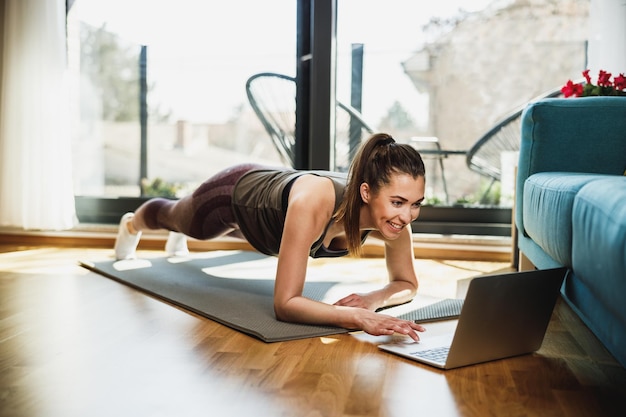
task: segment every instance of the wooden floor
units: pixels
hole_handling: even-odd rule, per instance
[[[110,256],[110,251],[86,248],[0,247],[0,417],[193,416],[600,416],[626,416],[626,371],[613,359],[564,303],[559,301],[543,345],[539,353],[448,371],[441,371],[382,352],[360,333],[268,344],[156,300],[77,266],[78,258],[97,260]],[[441,297],[453,291],[449,281],[461,282],[465,276],[491,270],[486,263],[436,262],[419,264],[422,290]],[[376,271],[371,259],[365,268],[356,260],[351,273],[366,276]],[[347,270],[346,263],[337,264],[340,271]],[[453,279],[454,271],[465,273]],[[327,263],[325,273],[334,268]],[[430,275],[431,266],[439,272]]]

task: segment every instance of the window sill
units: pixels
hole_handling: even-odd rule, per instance
[[[506,262],[512,259],[512,242],[510,237],[490,236],[446,235],[414,233],[413,238],[415,257],[423,259],[448,259],[502,262]],[[71,230],[55,232],[51,231],[26,231],[15,228],[0,228],[0,243],[5,244],[32,246],[87,247],[102,248],[113,247],[117,231],[117,226],[106,224],[81,224]],[[247,242],[236,239],[225,237],[208,241],[201,241],[189,239],[188,244],[190,251],[233,250],[254,250]],[[144,233],[140,243],[139,249],[146,250],[162,250],[167,238],[167,231],[150,231]],[[384,244],[380,241],[371,238],[364,244],[364,257],[384,257]]]

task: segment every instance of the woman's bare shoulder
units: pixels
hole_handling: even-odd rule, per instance
[[[335,190],[331,179],[311,174],[312,175],[304,175],[298,178],[294,183],[291,189],[289,197],[290,206],[292,203],[305,206],[317,210],[328,206],[331,212],[334,208],[335,200]]]
[[[320,237],[333,214],[335,198],[333,185],[330,179],[313,175],[304,175],[295,181],[290,191],[288,206],[286,216],[285,229],[283,237],[285,239],[293,238],[302,239],[306,241],[307,248]],[[286,231],[298,229],[295,236]]]

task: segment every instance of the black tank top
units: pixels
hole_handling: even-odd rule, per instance
[[[346,174],[327,171],[262,170],[255,170],[245,174],[236,184],[233,193],[233,210],[241,231],[251,245],[262,253],[274,256],[278,255],[284,227],[289,191],[294,181],[302,175],[312,174],[331,179],[335,189],[335,204],[334,211],[336,211],[343,198],[346,181]],[[329,227],[333,223],[332,218],[320,238],[312,246],[310,250],[310,256],[314,258],[327,257],[338,257],[348,255],[348,250],[332,251],[323,246],[323,241]]]

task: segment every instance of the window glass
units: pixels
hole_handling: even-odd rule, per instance
[[[471,166],[466,157],[485,134],[532,99],[548,92],[558,92],[568,79],[579,77],[585,66],[589,0],[537,0],[526,2],[499,0],[452,0],[443,2],[356,0],[338,0],[337,45],[337,99],[350,104],[357,97],[364,120],[378,131],[390,132],[398,141],[411,143],[422,151],[427,169],[427,203],[442,205],[512,206],[513,181],[519,143],[519,117],[502,125],[503,130],[484,141],[485,145],[470,158]],[[362,48],[362,67],[352,53]]]
[[[68,45],[75,103],[73,130],[75,194],[79,196],[126,197],[155,194],[180,196],[220,169],[243,161],[273,165],[289,164],[254,112],[245,93],[246,80],[263,71],[296,76],[296,2],[292,0],[201,2],[190,0],[76,0],[68,17]],[[519,127],[514,123],[504,124],[503,133],[488,139],[468,164],[466,156],[488,132],[530,100],[549,91],[557,91],[567,79],[578,77],[585,66],[589,0],[537,0],[521,3],[508,0],[454,0],[442,2],[417,2],[413,0],[337,0],[337,100],[343,105],[356,107],[365,126],[392,134],[399,141],[411,143],[422,152],[427,168],[427,203],[439,205],[466,205],[511,207]],[[349,122],[357,120],[337,107],[334,168],[345,171],[349,162]],[[284,99],[294,96],[293,84],[289,82],[270,87],[274,118],[291,126],[295,102]],[[141,45],[146,46],[146,59],[148,119],[142,144],[139,77]]]
[[[274,72],[295,76],[296,48],[296,2],[289,0],[206,2],[191,0],[77,0],[68,14],[68,45],[75,103],[73,127],[75,194],[81,196],[123,197],[144,194],[181,195],[220,169],[242,162],[255,162],[272,165],[285,165],[270,138],[249,104],[245,89],[247,79],[258,72]],[[147,101],[148,122],[145,132],[146,142],[142,148],[140,120],[140,53],[142,45],[146,47]],[[141,172],[147,175],[142,183]],[[142,167],[142,152],[146,162]]]

